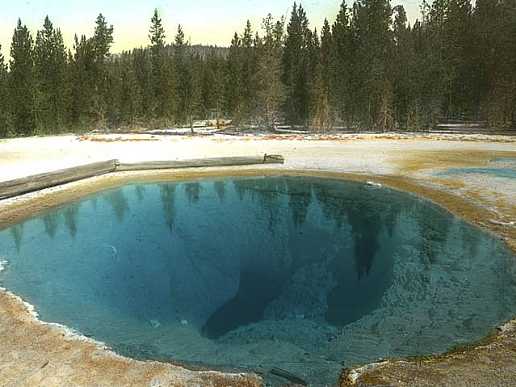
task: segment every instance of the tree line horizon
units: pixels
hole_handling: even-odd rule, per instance
[[[513,128],[516,123],[516,0],[465,0],[435,0],[431,5],[423,0],[420,18],[410,25],[402,5],[392,7],[389,0],[357,0],[348,6],[344,0],[333,25],[326,18],[321,31],[311,30],[308,16],[302,6],[294,3],[289,20],[266,15],[258,29],[247,20],[243,33],[235,33],[229,48],[205,47],[193,48],[185,38],[183,27],[179,25],[170,44],[157,9],[150,22],[148,46],[112,55],[113,28],[102,14],[97,17],[93,36],[76,35],[72,49],[66,49],[60,29],[54,26],[48,16],[34,37],[19,18],[13,35],[8,63],[0,51],[0,137],[51,134],[105,128],[163,128],[193,125],[194,120],[215,119],[231,120],[236,128],[257,127],[271,129],[285,125],[324,131],[337,127],[365,130],[418,130],[431,128],[441,119],[485,121],[491,128]]]

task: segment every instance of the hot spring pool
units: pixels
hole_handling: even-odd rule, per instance
[[[251,370],[261,373],[270,384],[286,382],[269,372],[274,367],[284,369],[314,385],[335,384],[342,368],[393,356],[404,356],[446,351],[453,346],[483,338],[497,325],[516,315],[516,284],[513,255],[500,241],[416,196],[350,182],[302,177],[271,177],[263,178],[235,178],[177,183],[127,186],[92,196],[0,231],[0,260],[7,261],[0,275],[0,284],[36,306],[42,320],[64,324],[113,347],[117,352],[136,358],[166,360],[229,370]]]
[[[499,157],[491,160],[486,167],[474,167],[454,168],[450,168],[436,173],[437,176],[445,176],[443,177],[459,175],[476,175],[494,177],[508,179],[516,179],[516,158],[510,157]]]

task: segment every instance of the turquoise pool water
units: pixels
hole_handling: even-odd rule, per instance
[[[446,175],[469,174],[474,174],[489,175],[497,177],[507,178],[512,179],[516,179],[516,168],[512,169],[513,168],[493,168],[488,167],[486,168],[451,168],[439,174],[442,175]]]
[[[403,356],[445,351],[453,346],[482,338],[496,326],[516,315],[516,276],[513,256],[500,241],[416,196],[350,182],[298,177],[275,177],[267,178],[241,178],[152,185],[131,185],[92,196],[0,231],[0,260],[7,261],[0,275],[0,284],[35,305],[43,321],[62,323],[107,344],[123,354],[142,359],[174,360],[188,365],[260,372],[271,385],[287,382],[269,371],[275,367],[286,370],[313,385],[335,385],[342,368],[391,356]]]
[[[486,175],[503,178],[512,179],[516,179],[516,158],[505,157],[501,158],[496,158],[490,161],[489,166],[485,167],[450,168],[444,171],[438,173],[438,175],[444,176],[453,175],[465,175],[469,174]]]

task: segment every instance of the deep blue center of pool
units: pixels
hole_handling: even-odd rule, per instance
[[[349,182],[301,177],[275,177],[267,178],[240,178],[165,184],[132,185],[91,196],[0,232],[0,260],[8,261],[0,275],[0,284],[35,305],[44,321],[62,323],[111,346],[120,353],[138,358],[178,361],[190,365],[261,372],[271,384],[287,382],[269,372],[275,367],[285,370],[314,385],[335,384],[342,368],[391,356],[403,356],[445,351],[453,346],[482,338],[496,326],[516,314],[516,267],[512,253],[500,241],[416,196]]]

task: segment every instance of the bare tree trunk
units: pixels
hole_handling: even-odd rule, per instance
[[[194,128],[193,125],[193,117],[194,116],[190,115],[190,120],[189,118],[190,124],[190,126],[191,134],[195,134]]]

